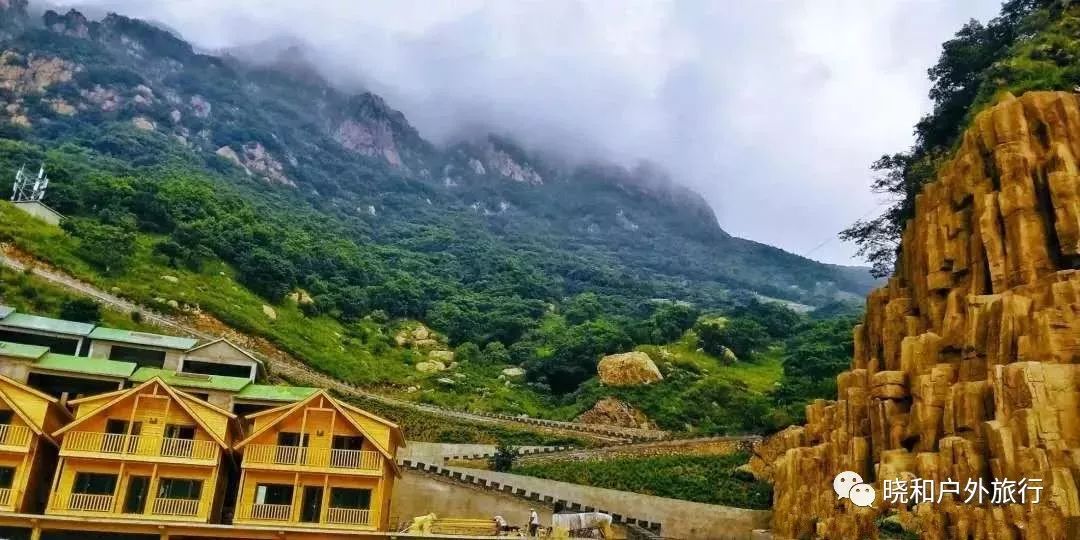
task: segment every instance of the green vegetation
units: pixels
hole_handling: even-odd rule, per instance
[[[939,61],[927,71],[933,85],[929,93],[934,109],[915,125],[916,142],[909,150],[881,157],[870,167],[880,175],[871,183],[874,190],[890,197],[894,202],[882,215],[866,220],[860,220],[841,233],[841,238],[857,243],[860,253],[872,263],[875,276],[891,275],[900,237],[907,219],[913,216],[915,196],[923,185],[934,178],[938,167],[953,150],[961,134],[976,114],[1005,91],[1018,95],[1029,90],[1072,90],[1080,81],[1080,7],[1056,0],[1006,0],[999,15],[985,24],[972,20],[963,26],[952,39],[944,43]]]
[[[683,455],[636,457],[621,457],[601,459],[554,461],[515,464],[512,471],[514,473],[579,484],[713,504],[759,509],[769,508],[772,500],[772,490],[769,484],[755,480],[749,475],[736,471],[737,467],[746,463],[749,457],[745,452],[720,456],[693,456]]]
[[[71,77],[0,92],[27,122],[0,116],[0,173],[43,162],[52,180],[46,202],[68,217],[61,230],[34,220],[0,202],[0,239],[81,279],[163,313],[208,313],[238,330],[262,337],[331,377],[420,402],[462,409],[572,419],[606,395],[621,396],[667,429],[705,433],[771,430],[784,417],[771,414],[788,332],[806,319],[781,306],[752,300],[765,295],[819,306],[871,287],[864,270],[825,265],[723,233],[703,199],[664,181],[659,171],[602,166],[568,167],[547,161],[500,137],[436,149],[377,95],[346,95],[317,80],[198,54],[184,41],[143,22],[115,15],[90,24],[89,39],[56,32],[79,18],[48,12],[46,25],[16,25],[26,31],[0,43],[6,62],[22,70],[31,58],[61,58],[72,65]],[[666,381],[638,389],[602,389],[594,376],[600,356],[639,348],[655,351]],[[410,434],[423,439],[529,444],[537,435],[435,421],[394,409],[385,415],[400,420]],[[429,369],[427,346],[399,346],[394,338],[422,322],[439,333],[433,341],[457,354],[446,371]],[[470,164],[494,150],[544,178],[542,183],[515,182]],[[13,299],[48,314],[93,317],[91,307],[25,298],[19,293]],[[393,148],[356,148],[342,133],[386,131]],[[703,313],[730,321],[716,340],[693,330]],[[716,359],[721,346],[741,352],[737,362]],[[124,324],[140,326],[137,314]]]

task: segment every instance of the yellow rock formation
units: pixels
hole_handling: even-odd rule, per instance
[[[868,295],[866,321],[854,331],[855,352],[851,368],[838,377],[838,401],[814,403],[807,408],[807,426],[786,429],[758,447],[751,467],[775,484],[773,534],[778,538],[878,538],[878,519],[888,515],[924,539],[1066,539],[1068,519],[1080,516],[1077,486],[1080,475],[1080,271],[1080,96],[1062,92],[1031,92],[1019,98],[1010,97],[977,116],[953,157],[916,199],[916,214],[906,227],[897,272],[886,286]],[[1040,479],[1042,490],[1038,504],[1030,491],[1024,503],[999,504],[966,502],[967,495],[945,494],[940,501],[902,504],[883,502],[884,480],[917,479],[966,483],[981,481],[989,489],[995,480]],[[875,486],[879,497],[873,508],[858,508],[834,494],[831,479],[843,470],[854,470]]]

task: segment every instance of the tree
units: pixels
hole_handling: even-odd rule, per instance
[[[495,452],[489,459],[489,466],[491,470],[498,472],[509,472],[512,468],[518,454],[517,448],[504,441],[500,441]]]
[[[60,318],[66,320],[95,324],[101,322],[101,306],[93,300],[86,298],[76,298],[64,301],[60,310]]]
[[[62,228],[78,240],[79,245],[77,251],[80,257],[95,266],[106,272],[117,272],[126,269],[135,251],[135,235],[133,231],[119,226],[104,224],[94,220],[76,218],[65,220],[62,224]]]
[[[645,342],[659,344],[675,341],[688,329],[692,327],[701,314],[697,309],[688,304],[679,302],[671,302],[660,305],[644,324],[644,333],[638,338]]]
[[[914,198],[924,184],[932,179],[937,165],[959,136],[974,107],[988,102],[990,95],[1010,81],[993,71],[995,66],[1008,55],[1019,38],[1032,34],[1034,29],[1029,28],[1033,14],[1045,8],[1055,8],[1056,0],[1008,0],[1003,4],[1000,15],[985,25],[971,19],[948,41],[943,44],[941,54],[936,64],[927,71],[932,85],[929,95],[934,109],[915,125],[916,144],[907,151],[884,156],[872,164],[871,169],[880,173],[871,183],[874,191],[888,196],[888,209],[876,217],[858,220],[839,235],[842,240],[855,243],[858,247],[857,254],[872,264],[873,274],[879,278],[891,274],[900,237],[906,222],[914,213]]]
[[[464,342],[455,349],[454,359],[461,363],[475,362],[481,359],[481,350],[474,342]]]
[[[740,359],[745,359],[769,344],[769,335],[763,326],[753,320],[745,318],[733,318],[726,321],[722,326],[718,323],[712,321],[698,326],[698,342],[700,347],[713,356],[722,356],[724,347],[730,350]]]
[[[498,365],[507,364],[511,362],[510,354],[505,346],[501,342],[495,341],[491,341],[485,347],[483,353],[483,361],[488,364]]]
[[[279,255],[264,248],[259,247],[251,250],[241,257],[237,265],[241,281],[253,291],[272,301],[278,301],[296,286],[296,269],[290,261]]]

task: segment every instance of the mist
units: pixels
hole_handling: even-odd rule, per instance
[[[578,160],[605,159],[630,165],[642,159],[658,163],[678,182],[704,195],[728,232],[831,263],[858,264],[853,247],[835,239],[836,233],[857,219],[875,214],[886,201],[869,191],[869,164],[882,154],[906,149],[912,142],[912,125],[929,110],[927,68],[937,60],[941,44],[971,18],[985,20],[998,12],[999,0],[900,1],[826,0],[744,2],[728,1],[559,0],[546,2],[389,0],[364,2],[325,0],[318,2],[243,0],[79,0],[52,8],[76,7],[90,15],[111,11],[164,24],[207,52],[241,48],[251,52],[270,44],[303,43],[323,76],[343,88],[373,90],[403,112],[427,139],[440,144],[479,130],[508,134],[531,148]]]

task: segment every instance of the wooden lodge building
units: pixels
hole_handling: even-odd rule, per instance
[[[39,540],[78,538],[141,539],[218,538],[318,540],[383,537],[389,522],[389,507],[395,479],[400,475],[394,454],[405,443],[399,427],[391,422],[339,400],[322,389],[260,384],[265,371],[260,360],[224,339],[199,344],[195,339],[128,331],[22,314],[0,305],[0,538]]]

